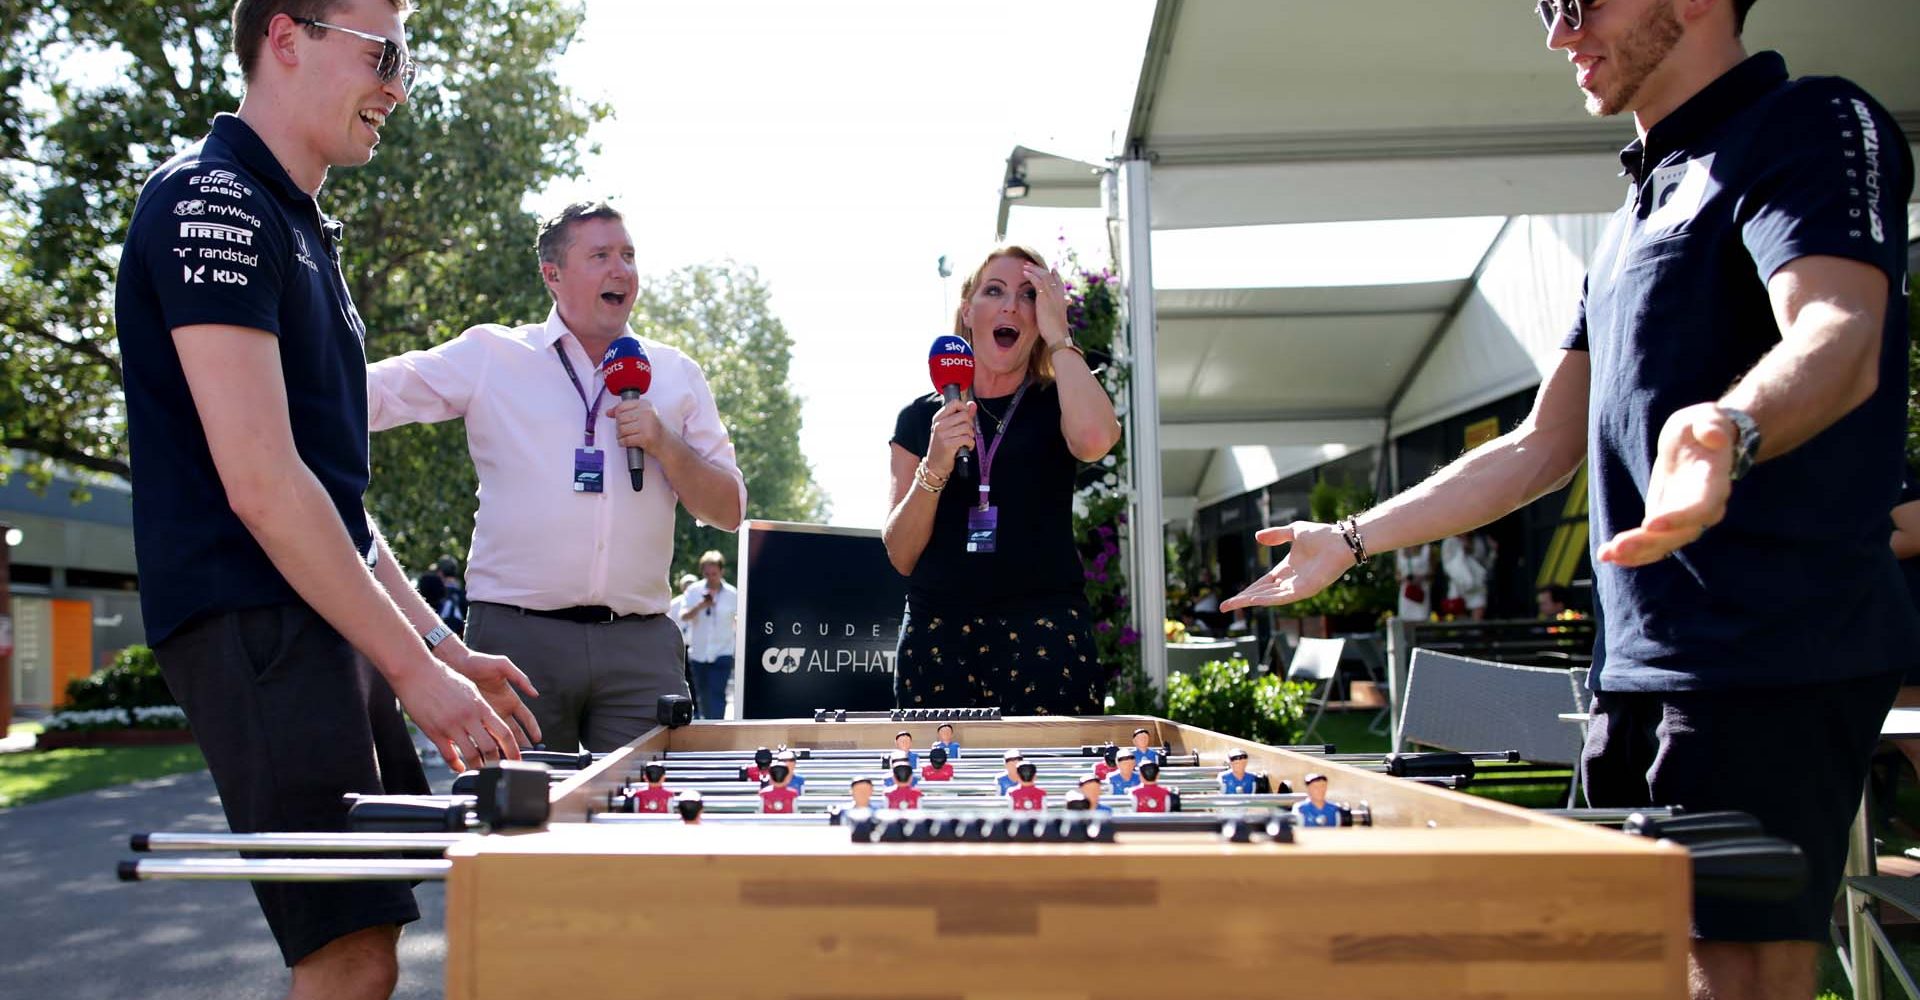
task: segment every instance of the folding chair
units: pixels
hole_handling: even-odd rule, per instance
[[[1497,663],[1423,649],[1414,649],[1395,746],[1411,741],[1439,749],[1466,752],[1515,749],[1526,762],[1548,764],[1578,764],[1582,743],[1578,733],[1558,716],[1580,709],[1567,670]]]
[[[1915,918],[1920,920],[1920,878],[1892,876],[1853,876],[1845,879],[1845,887],[1868,898],[1858,902],[1858,913],[1873,942],[1875,951],[1884,958],[1909,1000],[1920,1000],[1920,989],[1875,915],[1873,901],[1879,901],[1895,907]],[[1838,950],[1849,979],[1858,984],[1859,976],[1851,966],[1849,950],[1843,946]],[[1855,903],[1849,892],[1849,905]]]
[[[1305,682],[1317,684],[1317,691],[1309,697],[1309,704],[1315,706],[1315,712],[1307,728],[1301,737],[1302,742],[1309,742],[1330,700],[1332,688],[1345,647],[1345,639],[1301,638],[1288,665],[1286,680],[1290,682]]]

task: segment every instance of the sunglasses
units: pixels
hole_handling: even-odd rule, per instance
[[[368,41],[378,43],[381,47],[379,58],[375,68],[378,79],[384,83],[392,82],[398,76],[403,90],[411,91],[418,66],[413,59],[407,56],[399,44],[386,37],[349,28],[311,18],[293,17],[292,21],[307,27],[340,32]]]
[[[1537,0],[1537,11],[1546,29],[1551,32],[1556,21],[1563,21],[1570,30],[1579,30],[1583,24],[1584,13],[1582,0]]]

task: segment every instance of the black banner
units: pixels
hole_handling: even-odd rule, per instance
[[[894,657],[906,594],[906,581],[892,568],[877,530],[749,520],[740,531],[740,602],[736,692],[742,718],[809,718],[815,709],[884,710],[894,708],[893,682]]]

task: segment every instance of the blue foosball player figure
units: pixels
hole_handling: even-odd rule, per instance
[[[632,798],[634,811],[641,813],[669,813],[675,794],[664,786],[665,769],[663,764],[657,762],[647,763],[643,769],[643,775],[648,787],[635,792]]]
[[[1003,763],[1006,773],[997,778],[997,786],[999,794],[1007,795],[1020,783],[1016,772],[1024,759],[1022,753],[1016,749],[1009,749],[1003,753]]]
[[[919,766],[919,755],[913,748],[913,740],[910,731],[902,730],[895,735],[896,753],[906,755],[912,769],[918,770]]]
[[[1311,827],[1339,827],[1341,823],[1339,807],[1327,802],[1328,781],[1324,774],[1310,773],[1304,776],[1305,791],[1310,800],[1295,805],[1292,811],[1299,819],[1301,825]]]
[[[1150,762],[1161,764],[1165,763],[1163,756],[1159,751],[1151,746],[1152,732],[1146,728],[1137,728],[1132,735],[1132,741],[1137,765],[1143,765]]]
[[[1220,787],[1223,794],[1236,795],[1250,795],[1256,793],[1259,783],[1257,776],[1247,772],[1249,756],[1245,750],[1235,749],[1228,753],[1229,770],[1222,772],[1219,776]]]
[[[1046,796],[1046,792],[1034,783],[1037,772],[1035,765],[1023,761],[1017,765],[1017,785],[1007,793],[1012,808],[1017,811],[1039,811],[1044,809]]]
[[[846,808],[869,810],[877,808],[873,801],[873,784],[870,778],[863,776],[852,778],[849,783],[850,802]]]
[[[1106,778],[1114,795],[1125,795],[1141,784],[1141,777],[1136,769],[1135,751],[1132,747],[1117,751],[1114,771]]]
[[[928,757],[929,765],[922,769],[921,776],[928,781],[948,781],[953,779],[954,769],[942,744],[935,744],[930,751]]]
[[[1099,775],[1089,774],[1080,780],[1076,794],[1084,800],[1085,804],[1082,808],[1102,815],[1112,815],[1112,808],[1099,803],[1106,783]],[[1069,808],[1074,808],[1070,801]]]
[[[937,739],[932,747],[936,749],[943,749],[950,760],[958,760],[961,755],[961,747],[955,740],[955,730],[951,723],[942,723],[936,730]]]
[[[903,786],[914,787],[919,784],[919,779],[913,772],[913,767],[905,753],[894,753],[890,761],[890,776],[887,782],[887,788]]]

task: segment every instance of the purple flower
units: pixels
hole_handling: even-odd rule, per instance
[[[1083,575],[1085,579],[1090,581],[1096,578],[1092,570],[1083,570]]]
[[[1112,628],[1111,622],[1101,621],[1095,624],[1095,631],[1102,633],[1110,632]]]
[[[1108,574],[1104,572],[1097,573],[1096,579],[1100,582],[1106,582],[1108,579]]]
[[[1122,646],[1126,646],[1136,644],[1139,639],[1138,632],[1130,626],[1124,626],[1121,630],[1119,642]]]

